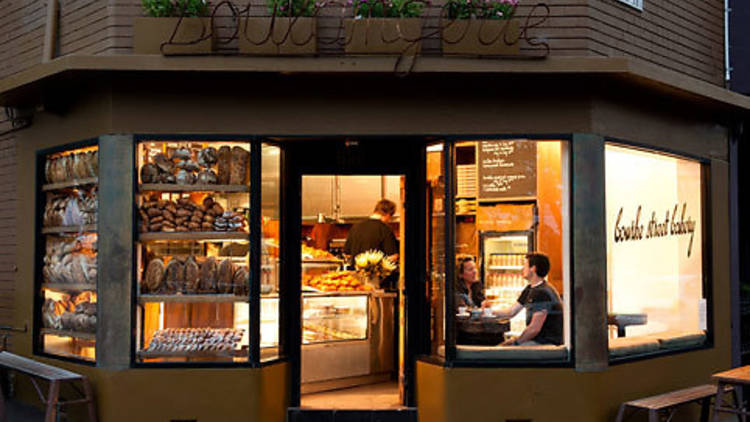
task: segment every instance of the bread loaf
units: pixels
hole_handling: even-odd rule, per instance
[[[232,148],[231,154],[230,177],[229,184],[238,185],[246,183],[246,177],[249,167],[249,152],[238,146]]]
[[[216,261],[214,257],[208,257],[201,266],[200,275],[200,286],[199,291],[207,293],[212,293],[216,292],[216,288],[217,266]]]
[[[196,262],[195,257],[191,255],[186,259],[184,267],[185,267],[184,274],[184,286],[185,292],[190,293],[194,293],[198,290],[200,278],[200,268]]]
[[[246,267],[240,265],[234,272],[233,276],[234,294],[240,296],[249,294],[249,273]]]
[[[233,267],[232,263],[230,259],[223,259],[218,268],[218,272],[217,276],[218,280],[218,289],[220,293],[228,293],[232,292]]]
[[[145,275],[143,279],[142,288],[145,287],[146,292],[154,293],[160,290],[165,278],[165,266],[162,260],[157,258],[150,261],[147,267]]]
[[[232,158],[231,148],[227,146],[221,146],[218,152],[217,170],[218,170],[217,178],[218,184],[229,184],[230,178],[230,170]]]
[[[185,271],[184,263],[180,260],[176,258],[172,258],[166,266],[165,274],[166,287],[168,292],[173,293],[182,291],[182,284],[184,279]]]

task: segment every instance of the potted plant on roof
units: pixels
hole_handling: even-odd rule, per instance
[[[377,53],[415,55],[420,51],[421,43],[421,14],[426,2],[421,0],[350,0],[354,17],[344,20],[345,38],[345,53]]]
[[[291,55],[316,54],[316,16],[320,5],[313,0],[267,0],[267,7],[272,16],[268,17],[248,17],[244,19],[238,42],[240,53],[250,54]]]
[[[156,54],[173,55],[210,54],[212,49],[212,40],[213,34],[208,3],[204,0],[142,0],[142,7],[147,17],[136,18],[134,26],[134,42],[133,46],[135,54]]]
[[[519,53],[519,24],[515,16],[518,0],[449,0],[443,8],[441,25],[442,31],[442,46],[444,54],[499,55],[515,55]]]

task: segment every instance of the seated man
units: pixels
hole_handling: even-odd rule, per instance
[[[502,318],[511,318],[519,313],[522,309],[526,309],[526,327],[519,337],[507,340],[501,345],[543,345],[547,344],[556,345],[562,344],[563,330],[563,320],[561,299],[555,289],[543,279],[549,273],[550,265],[547,255],[537,253],[529,253],[526,257],[522,274],[528,283],[514,304],[509,309],[493,310],[494,314]]]

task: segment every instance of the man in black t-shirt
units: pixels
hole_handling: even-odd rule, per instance
[[[556,290],[543,279],[549,274],[550,264],[547,256],[539,253],[529,253],[526,258],[522,274],[528,283],[512,307],[506,310],[494,311],[495,315],[506,318],[510,318],[518,314],[522,308],[526,310],[526,329],[516,338],[507,340],[501,345],[542,345],[546,344],[559,345],[563,343],[563,312],[561,300]]]
[[[396,205],[392,201],[385,199],[381,199],[376,205],[372,215],[367,219],[356,224],[349,230],[344,247],[344,253],[350,256],[350,263],[354,265],[354,257],[363,252],[370,250],[377,250],[381,251],[388,257],[397,262],[399,248],[398,243],[392,230],[386,223],[390,221],[396,210]]]

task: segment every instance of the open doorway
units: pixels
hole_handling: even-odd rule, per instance
[[[304,408],[347,409],[391,409],[401,407],[404,402],[404,337],[405,325],[404,240],[405,236],[404,195],[405,176],[401,175],[302,175],[300,230],[302,244],[300,268],[301,301],[300,405]]]

